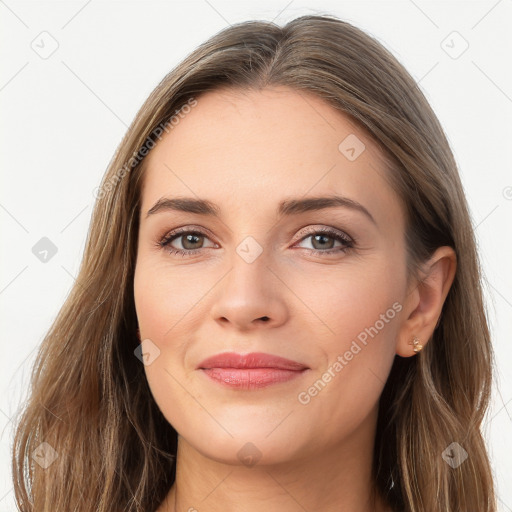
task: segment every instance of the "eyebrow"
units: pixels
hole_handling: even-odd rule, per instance
[[[323,197],[312,197],[304,199],[287,199],[280,202],[277,211],[280,216],[285,216],[296,215],[311,211],[317,211],[328,208],[339,207],[345,207],[363,213],[372,223],[377,224],[374,218],[368,210],[362,205],[356,201],[349,198],[337,195]],[[184,197],[177,197],[172,199],[163,197],[158,200],[150,209],[147,213],[146,218],[159,212],[170,211],[177,211],[209,216],[220,217],[220,207],[208,200]]]

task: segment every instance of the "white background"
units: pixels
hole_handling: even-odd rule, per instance
[[[512,0],[450,1],[406,0],[382,1],[268,1],[232,2],[220,0],[174,1],[28,1],[0,0],[0,34],[1,176],[0,199],[1,248],[0,301],[2,345],[6,358],[0,362],[0,512],[15,510],[9,466],[13,426],[11,416],[26,397],[30,372],[37,348],[73,284],[83,250],[94,199],[93,194],[117,146],[140,105],[165,74],[199,44],[229,24],[252,19],[272,20],[281,25],[298,15],[331,13],[362,28],[392,51],[421,86],[444,127],[458,163],[471,210],[484,271],[487,278],[486,295],[497,363],[493,402],[483,429],[492,461],[501,511],[512,512],[512,341],[512,228],[511,116],[512,112]],[[44,236],[56,244],[58,251],[46,264],[35,257],[31,248]],[[59,47],[45,60],[32,47],[49,50],[52,44]],[[452,58],[465,44],[455,31],[470,45],[458,58]]]

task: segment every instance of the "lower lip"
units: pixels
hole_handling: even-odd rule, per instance
[[[202,369],[202,372],[207,375],[210,379],[232,388],[245,389],[247,390],[264,388],[270,385],[285,382],[300,376],[308,370],[289,370],[273,368],[255,368],[249,369],[227,368],[212,368],[210,369]]]

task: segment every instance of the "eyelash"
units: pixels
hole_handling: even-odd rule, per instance
[[[311,254],[324,256],[336,253],[344,253],[355,247],[355,241],[346,235],[344,235],[337,231],[330,228],[310,228],[302,238],[297,243],[301,242],[313,235],[327,235],[338,241],[344,243],[345,247],[332,248],[328,250],[302,248]],[[184,235],[194,235],[208,237],[207,234],[199,230],[194,230],[184,228],[173,231],[165,235],[162,239],[157,242],[157,248],[166,249],[169,254],[185,257],[193,256],[204,248],[185,250],[169,248],[170,243]]]

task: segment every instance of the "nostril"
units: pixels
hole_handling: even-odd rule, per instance
[[[265,316],[260,318],[262,319],[260,320],[267,321],[269,320],[269,317]]]

